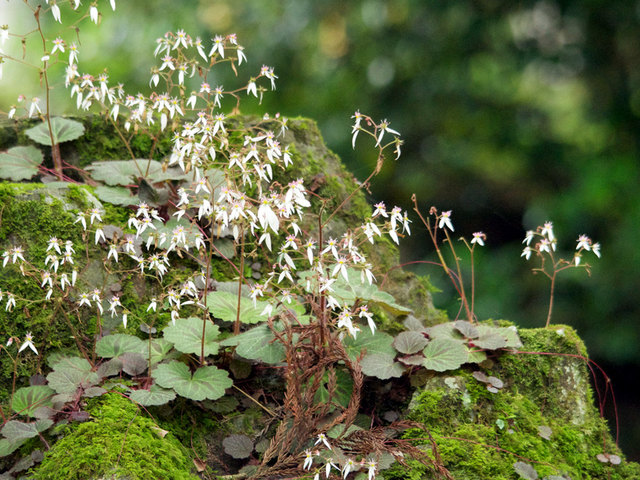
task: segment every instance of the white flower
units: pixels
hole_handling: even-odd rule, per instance
[[[551,243],[548,238],[543,238],[539,244],[538,243],[538,248],[539,252],[546,252],[551,253],[550,247]]]
[[[319,443],[323,443],[327,448],[331,450],[332,448],[330,445],[326,436],[324,433],[320,433],[318,436],[317,440],[314,445],[318,445]]]
[[[486,235],[482,232],[475,232],[471,241],[471,245],[476,243],[481,246],[484,246],[484,240],[486,240]]]
[[[249,82],[247,86],[247,95],[252,94],[257,98],[258,96],[257,91],[257,87],[254,79],[252,77]]]
[[[533,251],[532,247],[526,246],[523,251],[521,255],[521,257],[523,256],[527,259],[525,260],[529,260]]]
[[[224,37],[219,35],[217,35],[213,40],[214,43],[212,48],[210,52],[209,53],[209,57],[212,57],[217,51],[222,58],[224,58]]]
[[[355,465],[355,463],[352,459],[348,458],[346,461],[342,471],[343,477],[343,479],[347,479],[346,478]]]
[[[31,332],[27,332],[24,343],[20,346],[19,352],[21,352],[27,348],[30,348],[37,356],[38,352],[36,348],[33,343],[33,338]]]
[[[588,251],[591,250],[591,239],[587,236],[583,234],[578,237],[577,242],[576,250],[584,249]]]
[[[98,24],[98,20],[99,14],[97,7],[95,5],[91,5],[90,10],[89,9],[91,21],[95,23],[96,25]]]
[[[306,451],[305,449],[305,460],[303,465],[303,469],[308,471],[311,467],[313,462],[313,453],[311,450],[307,449]]]
[[[10,293],[8,293],[7,296],[7,302],[5,307],[5,311],[10,311],[14,308],[16,304],[14,295]]]
[[[593,253],[599,258],[601,257],[600,250],[600,245],[599,243],[595,243],[591,245],[591,246]]]
[[[533,239],[535,235],[535,232],[532,230],[528,230],[526,233],[525,238],[522,243],[526,243],[527,245],[531,245],[530,244]]]
[[[389,123],[386,119],[384,120],[383,120],[379,126],[380,130],[380,133],[377,139],[376,146],[379,146],[385,132],[391,133],[391,134],[399,136],[401,134],[400,133],[393,129],[389,128]]]
[[[375,476],[375,473],[377,468],[377,464],[374,460],[370,459],[366,464],[368,469],[368,480],[372,480]]]
[[[56,0],[54,0],[51,5],[51,12],[55,20],[61,23],[61,19],[60,10],[55,1]]]
[[[549,241],[553,241],[555,238],[553,231],[553,226],[552,222],[548,221],[546,222],[545,222],[543,227],[541,231],[541,235],[546,236],[547,236]]]
[[[442,212],[441,216],[439,221],[438,228],[442,229],[445,227],[449,228],[451,231],[455,231],[450,218],[452,211],[450,210],[448,211]]]
[[[56,52],[56,51],[60,51],[62,53],[66,52],[65,51],[65,46],[64,41],[62,38],[58,37],[52,42],[54,46],[51,52],[51,54],[57,53]]]
[[[33,97],[31,103],[29,110],[28,117],[31,118],[37,110],[38,114],[42,114],[39,104],[40,99],[37,97]]]
[[[146,311],[148,312],[152,309],[155,313],[156,312],[157,304],[157,300],[154,296],[154,298],[152,298],[150,303]]]

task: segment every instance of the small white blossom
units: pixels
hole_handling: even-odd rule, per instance
[[[38,352],[36,348],[33,343],[33,338],[31,332],[28,332],[25,337],[25,341],[24,342],[21,346],[19,350],[19,352],[21,352],[27,348],[30,348],[37,356]]]

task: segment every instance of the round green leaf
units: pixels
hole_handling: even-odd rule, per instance
[[[103,358],[117,358],[126,353],[138,353],[142,354],[147,353],[147,346],[145,342],[137,337],[126,334],[113,334],[102,337],[96,344],[96,354]]]
[[[47,122],[43,122],[25,131],[26,135],[33,140],[43,145],[51,146],[51,137],[52,135],[54,144],[57,144],[77,139],[84,134],[85,129],[82,123],[72,120],[60,117],[54,117],[50,119],[51,127],[51,135],[50,137],[49,127]]]
[[[27,439],[24,439],[16,441],[11,441],[5,438],[0,439],[0,457],[7,456],[9,455],[19,448]]]
[[[172,343],[179,352],[190,354],[201,354],[202,347],[203,320],[195,317],[181,318],[176,320],[175,325],[170,325],[163,330],[164,339]],[[219,346],[215,340],[219,334],[219,327],[207,319],[205,326],[204,353],[205,356],[218,354]]]
[[[98,377],[97,373],[91,371],[91,366],[86,359],[75,357],[66,357],[54,364],[53,371],[47,376],[47,380],[50,387],[60,394],[70,394],[75,392],[79,387],[88,388],[98,382]]]
[[[349,337],[345,338],[343,342],[346,350],[350,357],[354,360],[358,358],[362,352],[369,354],[373,354],[377,353],[395,356],[396,352],[392,345],[393,341],[393,337],[383,332],[378,331],[374,334],[367,327],[357,334],[357,338]]]
[[[421,351],[426,345],[428,341],[422,333],[415,331],[405,331],[397,335],[393,342],[393,346],[401,353],[406,354],[412,354]]]
[[[371,354],[366,356],[360,361],[360,366],[364,374],[371,377],[375,377],[384,380],[394,377],[397,378],[402,376],[404,369],[400,364],[394,361],[394,356],[385,354]]]
[[[198,401],[207,399],[214,400],[223,396],[226,389],[232,386],[232,382],[226,371],[220,370],[214,366],[208,366],[202,367],[195,371],[192,376],[187,365],[177,361],[157,366],[152,375],[158,385],[165,388],[172,388],[177,394],[189,399]]]
[[[237,294],[223,291],[217,291],[207,294],[207,306],[212,315],[222,320],[230,322],[235,322],[238,315],[238,298]],[[249,324],[254,324],[266,321],[267,317],[260,314],[264,309],[266,302],[257,302],[256,307],[250,298],[241,297],[240,302],[240,314],[239,318],[242,323]]]
[[[284,361],[285,356],[284,347],[279,342],[274,341],[275,337],[267,325],[261,325],[239,335],[229,338],[220,344],[224,346],[237,346],[236,351],[237,354],[247,359],[256,360],[271,364],[275,364]]]
[[[18,146],[10,149],[6,152],[0,153],[0,177],[14,181],[29,179],[38,173],[38,168],[44,158],[42,152],[34,146]]]
[[[175,399],[176,395],[174,391],[169,389],[164,389],[156,385],[154,385],[148,390],[141,389],[130,392],[129,397],[132,401],[144,406],[157,406],[166,404]]]
[[[45,406],[52,406],[51,398],[56,393],[53,389],[45,385],[33,385],[35,386],[24,387],[17,390],[13,397],[12,409],[16,413],[33,417],[35,409]]]
[[[124,160],[102,161],[95,162],[85,168],[90,171],[93,179],[101,181],[112,186],[117,185],[126,186],[137,182],[137,177],[144,177],[146,173],[150,174],[162,169],[161,163],[154,160],[140,159],[134,160]]]
[[[253,441],[246,435],[235,434],[224,438],[223,442],[224,452],[236,459],[248,458],[251,454],[254,448]]]
[[[33,423],[27,423],[14,420],[8,421],[1,430],[2,435],[12,442],[20,441],[37,436],[41,432],[49,428],[54,422],[49,419],[40,419]]]
[[[329,377],[329,372],[325,372],[319,388],[318,389],[314,397],[315,402],[320,403],[326,403],[330,401],[334,402],[346,408],[350,402],[353,390],[353,378],[346,371],[339,369],[335,371],[336,377],[336,387],[332,397],[330,398],[328,387]],[[309,387],[313,381],[313,376],[308,383]]]
[[[441,372],[444,371],[457,369],[468,360],[468,354],[466,346],[460,341],[444,338],[436,338],[431,340],[423,351],[425,358],[422,365],[427,369]]]
[[[129,189],[122,187],[110,187],[101,185],[95,188],[94,193],[100,200],[116,205],[127,206],[136,204],[139,202],[137,197],[132,196]]]
[[[475,338],[479,336],[479,332],[475,325],[467,321],[462,320],[454,321],[454,326],[464,337],[469,338]]]

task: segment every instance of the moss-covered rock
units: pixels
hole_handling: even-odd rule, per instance
[[[35,480],[141,480],[157,479],[194,480],[200,478],[191,473],[193,462],[186,448],[172,435],[159,427],[130,401],[116,393],[111,393],[89,403],[88,410],[92,418],[90,421],[68,425],[63,430],[63,435],[46,454],[42,463],[30,476]]]
[[[513,465],[519,462],[530,464],[540,478],[581,480],[598,479],[640,479],[640,465],[626,462],[616,465],[599,461],[597,454],[623,455],[612,440],[608,427],[595,406],[586,361],[584,345],[570,326],[556,326],[552,329],[521,329],[519,333],[524,345],[518,353],[505,353],[494,359],[492,366],[482,371],[503,381],[504,387],[492,394],[485,384],[472,376],[477,367],[434,375],[414,394],[406,417],[423,424],[425,428],[407,431],[406,438],[417,438],[430,451],[429,435],[433,438],[440,458],[455,479],[477,479],[510,480],[534,477],[520,477]],[[415,462],[410,470],[397,467],[385,473],[385,479],[434,479],[425,468]]]

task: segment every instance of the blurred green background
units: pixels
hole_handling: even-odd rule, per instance
[[[476,312],[480,318],[507,318],[523,326],[543,326],[547,314],[548,280],[531,274],[529,265],[520,256],[525,231],[552,219],[560,245],[571,256],[578,234],[586,233],[602,244],[602,260],[593,259],[591,279],[582,271],[567,271],[559,278],[553,322],[573,325],[585,340],[593,358],[607,370],[619,395],[623,447],[632,458],[640,459],[640,432],[630,426],[640,424],[637,385],[640,362],[639,242],[640,210],[638,153],[640,134],[640,2],[632,0],[499,1],[495,0],[323,0],[246,1],[200,0],[127,2],[119,0],[116,13],[100,0],[101,26],[82,23],[79,71],[96,74],[108,67],[112,82],[123,82],[129,92],[147,91],[154,41],[166,31],[184,28],[191,36],[202,36],[207,46],[215,34],[237,33],[250,62],[239,70],[241,81],[257,73],[263,63],[276,68],[278,91],[266,95],[262,106],[245,101],[242,112],[279,112],[287,116],[307,116],[317,120],[327,142],[361,180],[374,168],[375,152],[362,138],[356,151],[351,150],[350,117],[356,109],[377,119],[387,118],[405,140],[402,159],[388,162],[371,189],[371,200],[411,209],[410,194],[416,193],[424,213],[432,205],[452,211],[456,233],[468,237],[479,229],[487,234],[487,247],[478,255]],[[32,96],[39,92],[37,74],[7,62],[0,90],[0,108],[5,110],[19,92]],[[455,316],[458,308],[453,290],[437,268],[422,264],[411,267],[428,276],[443,292],[435,296],[436,304]],[[404,261],[432,259],[432,251],[424,229],[414,220],[413,235],[402,243]],[[19,33],[32,29],[33,19],[18,27],[22,1],[1,2],[0,21]],[[56,111],[70,109],[62,85],[57,89]],[[231,76],[213,77],[209,83],[233,86]],[[79,15],[62,6],[63,20],[75,20]],[[60,28],[46,15],[46,27],[55,32]],[[64,35],[71,39],[76,33],[69,28]],[[32,37],[27,46],[38,44]],[[3,48],[11,49],[11,38]]]

